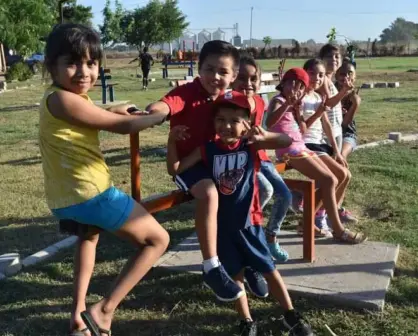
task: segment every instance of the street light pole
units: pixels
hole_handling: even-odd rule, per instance
[[[60,0],[58,4],[59,6],[59,23],[64,23],[64,9],[63,7],[64,3],[68,1],[69,0]]]
[[[250,47],[252,47],[252,31],[253,15],[253,7],[251,7],[251,12],[250,27]]]

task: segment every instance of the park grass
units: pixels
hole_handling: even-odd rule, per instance
[[[382,147],[356,152],[350,161],[354,178],[347,197],[347,206],[362,218],[361,227],[367,231],[372,239],[401,244],[400,261],[388,297],[388,304],[384,314],[362,314],[352,311],[344,311],[311,301],[298,301],[319,332],[325,322],[340,335],[418,335],[414,328],[418,319],[418,264],[417,143]],[[18,252],[24,257],[65,237],[57,233],[55,220],[51,217],[44,198],[41,164],[37,142],[38,113],[36,109],[9,109],[13,107],[32,104],[41,98],[44,87],[39,77],[37,86],[0,94],[0,175],[2,179],[0,209],[0,253]],[[235,314],[230,306],[218,304],[207,290],[201,290],[199,277],[156,269],[152,271],[127,299],[118,313],[114,330],[116,335],[230,335],[234,333]],[[71,251],[60,254],[52,261],[28,270],[0,283],[0,335],[60,335],[66,332],[71,291]],[[378,59],[383,65],[397,68],[368,71],[366,61],[359,59],[359,82],[373,77],[388,80],[395,78],[401,82],[401,89],[362,90],[363,105],[357,119],[361,142],[386,138],[388,131],[418,132],[417,116],[418,100],[415,93],[418,88],[413,76],[418,76],[399,69],[406,61],[417,62],[417,58]],[[140,138],[142,153],[142,197],[172,189],[173,185],[165,171],[165,158],[151,150],[165,145],[168,127],[164,125],[141,133]],[[135,77],[135,68],[126,64],[126,60],[109,60],[109,64],[114,70],[114,80],[120,83],[116,90],[116,99],[133,101],[141,108],[164,95],[168,89],[168,82],[158,78],[149,92],[139,92],[140,83]],[[133,249],[106,235],[99,245],[97,270],[91,288],[89,300],[93,301],[100,296]],[[102,147],[116,184],[129,193],[129,139],[125,136],[102,133]],[[158,214],[157,218],[170,232],[172,246],[193,231],[193,204],[186,205]],[[270,301],[252,300],[256,316],[263,317],[262,327],[264,335],[274,335],[280,313]],[[265,61],[262,65],[265,70],[273,71],[278,61]],[[303,60],[288,61],[288,66],[301,65]],[[100,100],[100,94],[97,90],[91,95],[94,100]]]

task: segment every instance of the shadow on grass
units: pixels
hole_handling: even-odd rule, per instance
[[[382,102],[397,103],[405,103],[418,102],[418,98],[416,97],[388,97],[377,100],[378,101]]]
[[[56,242],[65,237],[58,233],[57,222],[54,217],[46,216],[48,217],[22,218],[9,218],[0,220],[0,254],[16,252],[16,253],[20,253],[21,257],[25,257]]]
[[[127,163],[130,159],[129,148],[127,147],[123,147],[121,148],[112,149],[101,151],[106,157],[106,163],[110,166],[119,166]],[[166,160],[166,155],[165,148],[161,147],[157,148],[147,146],[142,148],[140,154],[141,158],[151,158],[153,162],[162,162]],[[0,162],[0,165],[26,166],[41,164],[42,160],[40,156],[33,157],[25,158]]]

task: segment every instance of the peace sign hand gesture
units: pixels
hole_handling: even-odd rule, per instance
[[[265,140],[266,136],[266,132],[263,128],[259,126],[255,126],[251,127],[249,123],[247,121],[243,121],[243,123],[245,127],[247,132],[243,135],[242,139],[248,139],[248,144],[251,144]]]

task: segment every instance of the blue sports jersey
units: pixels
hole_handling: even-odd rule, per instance
[[[224,144],[218,139],[208,143],[201,149],[203,160],[207,165],[218,190],[219,194],[218,227],[220,231],[236,231],[254,225],[262,225],[262,212],[259,200],[259,195],[256,174],[259,171],[260,163],[256,150],[245,141],[240,141],[233,145],[229,146]]]

